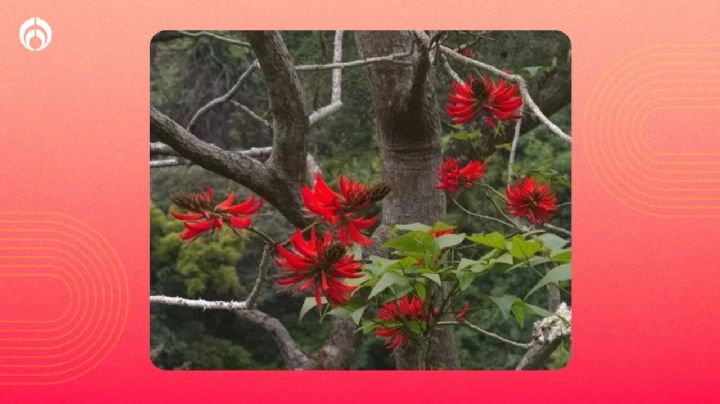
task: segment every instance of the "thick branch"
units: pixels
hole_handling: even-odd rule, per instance
[[[515,370],[540,369],[544,367],[551,354],[557,349],[563,337],[571,335],[571,309],[563,302],[558,308],[554,315],[547,317],[535,322],[533,329],[533,340],[530,345],[530,347],[517,366]]]
[[[257,57],[267,86],[271,112],[273,117],[273,151],[268,165],[283,178],[290,181],[293,185],[300,185],[305,180],[305,167],[307,136],[309,129],[309,122],[302,87],[286,47],[279,32],[275,31],[253,31],[246,34]]]
[[[311,359],[301,350],[288,331],[278,319],[258,310],[242,310],[235,313],[239,319],[253,324],[263,329],[268,332],[279,349],[282,356],[288,368],[295,369],[312,369],[316,368],[315,362]]]
[[[268,200],[274,206],[292,223],[298,227],[303,227],[308,224],[308,220],[303,216],[297,195],[299,187],[295,184],[291,184],[278,178],[272,173],[259,161],[241,153],[228,151],[201,140],[186,130],[177,123],[151,106],[150,118],[151,134],[169,146],[182,156],[200,166],[239,183]],[[306,154],[302,153],[303,164],[301,174],[304,178]]]

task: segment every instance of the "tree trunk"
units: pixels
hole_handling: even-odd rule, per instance
[[[371,31],[355,32],[357,47],[363,58],[406,52],[416,49],[407,59],[413,64],[387,63],[375,63],[368,68],[377,126],[384,180],[390,184],[392,191],[383,201],[382,220],[378,233],[381,239],[393,225],[420,222],[431,224],[443,217],[445,213],[445,195],[435,188],[436,168],[442,160],[441,137],[441,126],[437,113],[439,106],[428,74],[431,68],[426,51],[416,42],[412,32],[394,31],[387,32]],[[460,367],[453,335],[447,330],[438,330],[432,337],[428,350],[412,345],[396,351],[396,361],[398,369],[437,368],[453,369]]]

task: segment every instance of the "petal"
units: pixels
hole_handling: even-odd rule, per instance
[[[241,229],[249,227],[251,223],[251,218],[249,217],[245,217],[239,218],[235,216],[230,216],[230,219],[229,219],[231,226],[237,229]]]
[[[183,213],[171,211],[171,215],[177,219],[183,221],[187,221],[198,220],[202,218],[203,218],[203,214],[199,213]]]
[[[235,198],[236,194],[234,191],[232,193],[231,191],[227,198],[218,204],[215,209],[218,210],[223,210],[231,206]]]

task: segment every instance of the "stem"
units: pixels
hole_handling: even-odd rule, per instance
[[[527,343],[522,343],[510,340],[503,337],[499,335],[483,329],[464,320],[461,321],[446,321],[438,322],[438,325],[461,325],[476,331],[482,334],[495,339],[513,346],[521,348],[526,349],[530,348],[531,344]]]
[[[518,141],[520,136],[520,132],[522,121],[522,119],[517,119],[516,124],[509,157],[508,164],[508,176],[507,181],[509,186],[512,182],[513,172],[512,167],[514,162]],[[522,112],[522,105],[518,111],[521,116]]]
[[[555,231],[566,235],[571,236],[571,231],[565,229],[557,226],[552,225],[548,223],[543,224],[543,226],[547,229]]]
[[[451,199],[454,204],[464,212],[470,215],[488,220],[491,220],[513,228],[517,230],[518,226],[490,216],[487,216],[475,213],[471,211],[470,211],[461,205],[456,199],[452,198]]]

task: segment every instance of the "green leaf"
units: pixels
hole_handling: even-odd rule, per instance
[[[408,231],[418,231],[427,232],[431,230],[431,227],[427,225],[420,223],[414,223],[410,224],[404,224],[394,225],[395,229],[399,230]]]
[[[354,322],[357,325],[359,325],[365,310],[367,306],[365,305],[351,312],[350,317]]]
[[[564,249],[566,250],[562,250],[558,251],[551,256],[551,259],[556,262],[561,263],[567,263],[571,262],[571,249]]]
[[[511,310],[514,317],[518,325],[521,329],[524,328],[526,303],[518,299],[511,304]]]
[[[369,295],[368,298],[372,298],[394,284],[399,283],[406,281],[403,276],[395,272],[387,271],[382,276],[376,285],[374,286]]]
[[[482,233],[473,235],[466,238],[476,244],[488,246],[500,250],[506,250],[506,241],[504,235],[498,232],[494,232],[486,235]]]
[[[452,247],[459,244],[463,242],[465,238],[465,234],[448,234],[440,237],[436,238],[436,241],[440,249]]]
[[[527,309],[531,312],[541,317],[548,317],[553,315],[554,314],[547,310],[540,307],[525,303]]]
[[[530,290],[526,296],[526,298],[539,289],[548,284],[552,283],[556,283],[562,281],[571,280],[571,268],[570,264],[564,264],[556,267],[551,270]]]
[[[396,300],[412,292],[413,292],[414,288],[408,284],[406,283],[401,285],[397,285],[391,288],[392,290],[393,288],[393,293],[390,300]]]
[[[533,78],[538,72],[538,71],[542,69],[542,66],[527,66],[529,67],[524,67],[523,70],[526,70],[529,74],[529,78]]]
[[[512,308],[513,304],[517,301],[523,301],[516,296],[510,295],[504,295],[499,297],[489,296],[489,297],[499,308],[504,318],[507,318]]]
[[[478,261],[465,258],[461,258],[460,262],[457,269],[460,270],[473,265],[479,264],[480,262]]]
[[[417,295],[424,301],[427,295],[427,291],[425,285],[422,283],[418,282],[414,284],[414,289]]]
[[[527,260],[533,257],[542,247],[541,243],[536,240],[525,240],[520,236],[514,236],[512,239],[512,243],[510,251],[511,255],[516,258],[524,260]]]
[[[456,275],[458,279],[458,283],[462,292],[469,287],[472,283],[480,274],[475,272],[467,271],[456,271]]]
[[[368,334],[372,332],[373,332],[377,325],[378,324],[373,321],[369,320],[363,320],[361,323],[360,329],[363,333],[364,334]]]
[[[315,307],[316,307],[316,302],[314,297],[306,297],[301,308],[299,316],[299,320],[302,320],[305,315],[310,310]],[[321,297],[321,304],[325,304],[327,303],[327,299],[325,297]]]
[[[429,279],[435,283],[439,286],[443,285],[442,284],[441,279],[439,274],[435,273],[426,273],[421,276],[423,276]]]
[[[542,243],[544,247],[552,251],[558,250],[566,246],[569,242],[569,241],[558,236],[554,234],[549,233],[545,233],[537,237]]]
[[[510,265],[513,264],[513,257],[509,254],[504,254],[492,260],[495,263],[506,264]]]
[[[552,261],[548,258],[543,256],[537,256],[532,258],[526,262],[521,262],[508,268],[505,272],[510,272],[516,269],[524,267],[527,268],[528,261],[530,265],[534,267],[534,266],[549,262]]]
[[[404,255],[423,260],[427,267],[438,258],[440,254],[440,249],[434,237],[427,232],[417,231],[412,231],[385,243],[383,247],[394,249]]]

